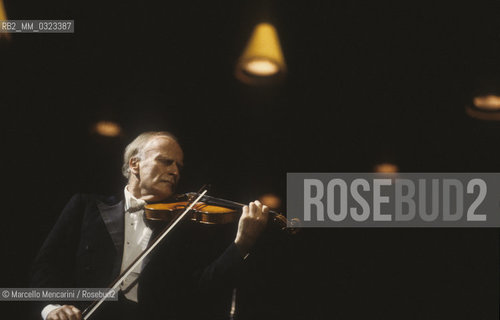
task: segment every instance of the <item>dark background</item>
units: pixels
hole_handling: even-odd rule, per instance
[[[2,118],[2,264],[0,287],[27,287],[30,264],[68,198],[76,192],[121,193],[125,182],[120,174],[121,152],[136,134],[148,130],[169,130],[179,137],[187,158],[179,192],[195,191],[204,183],[213,184],[212,195],[245,202],[271,191],[285,199],[287,172],[371,172],[375,164],[386,161],[396,163],[402,172],[499,172],[500,123],[471,119],[464,111],[474,92],[500,76],[500,6],[498,1],[439,2],[375,1],[162,1],[4,1],[9,19],[75,19],[75,34],[14,34],[11,41],[0,41],[0,102]],[[497,229],[306,229],[294,242],[292,258],[268,264],[261,272],[281,280],[267,282],[255,312],[274,314],[280,319],[292,313],[302,319],[499,319],[499,250]],[[267,87],[249,87],[234,79],[234,66],[257,22],[270,20],[278,30],[289,73],[283,83]],[[116,120],[125,132],[120,138],[105,138],[91,133],[91,126],[98,120]],[[22,317],[25,309],[22,303],[4,303],[1,307]]]

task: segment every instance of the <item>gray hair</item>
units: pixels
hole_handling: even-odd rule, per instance
[[[145,132],[136,137],[131,143],[127,145],[124,152],[123,159],[122,173],[125,178],[129,179],[130,175],[129,163],[132,158],[142,158],[142,153],[143,149],[150,140],[155,137],[162,136],[167,137],[172,139],[178,143],[177,139],[174,135],[169,132],[163,131],[148,131],[150,132]]]

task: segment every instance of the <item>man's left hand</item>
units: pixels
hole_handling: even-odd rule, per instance
[[[235,239],[235,243],[239,249],[242,256],[246,256],[257,240],[265,228],[267,224],[269,212],[269,208],[257,200],[244,207],[238,225],[238,231]]]

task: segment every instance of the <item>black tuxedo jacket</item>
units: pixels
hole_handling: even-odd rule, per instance
[[[231,293],[237,279],[244,269],[243,260],[237,248],[231,240],[234,235],[223,227],[215,226],[203,226],[186,222],[180,224],[153,253],[143,270],[139,279],[138,308],[141,319],[222,319],[227,317],[231,300]],[[31,281],[32,287],[106,288],[119,275],[122,259],[124,235],[124,201],[113,197],[78,194],[71,198],[39,252],[33,266]],[[108,310],[121,307],[119,303],[106,302]],[[83,310],[86,304],[69,301],[61,303],[72,304]],[[47,304],[52,302],[38,303],[38,312]]]

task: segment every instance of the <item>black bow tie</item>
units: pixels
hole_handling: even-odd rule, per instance
[[[124,212],[129,213],[140,211],[144,209],[144,205],[146,204],[140,204],[138,205],[129,207],[129,208]]]

